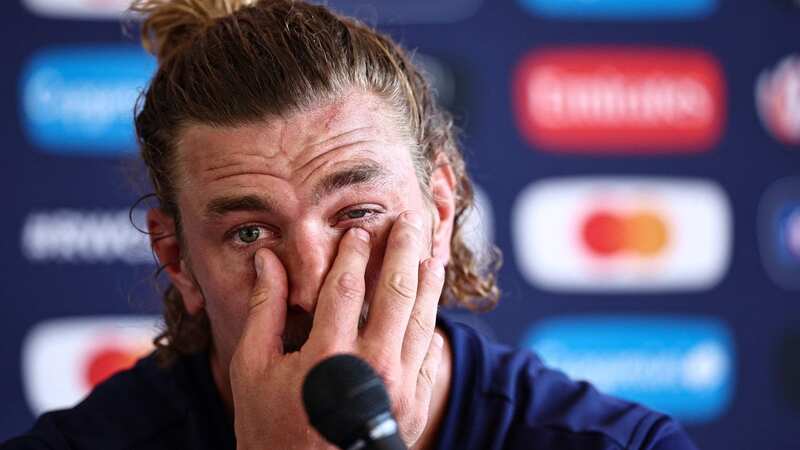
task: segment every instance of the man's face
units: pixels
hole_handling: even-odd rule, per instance
[[[410,142],[392,118],[391,110],[375,95],[354,91],[336,101],[284,117],[235,127],[187,126],[178,145],[178,202],[183,226],[182,270],[170,271],[171,278],[183,277],[183,283],[176,282],[190,313],[205,307],[211,322],[215,350],[226,368],[242,331],[248,309],[248,301],[255,278],[253,259],[256,249],[266,247],[276,254],[287,272],[289,290],[287,322],[284,337],[285,351],[298,350],[309,334],[318,293],[336,253],[339,240],[350,227],[360,227],[371,234],[372,249],[366,275],[367,304],[370,300],[379,273],[388,232],[399,214],[409,209],[421,212],[428,241],[421,259],[432,255],[447,258],[453,215],[427,199],[420,187],[410,153]],[[187,279],[195,287],[187,289]]]

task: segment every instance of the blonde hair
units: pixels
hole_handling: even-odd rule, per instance
[[[322,100],[334,98],[353,86],[372,92],[383,98],[396,112],[413,138],[412,155],[420,185],[427,186],[438,158],[443,154],[456,175],[456,217],[442,303],[483,311],[494,306],[498,298],[495,274],[499,264],[499,253],[482,266],[462,237],[463,215],[473,203],[473,186],[467,174],[451,116],[437,105],[428,84],[403,49],[386,36],[353,19],[336,15],[324,7],[293,0],[137,0],[129,9],[143,16],[141,30],[143,46],[158,57],[159,67],[137,107],[135,123],[140,150],[161,209],[175,218],[179,239],[181,234],[180,211],[176,202],[176,164],[175,145],[182,126],[188,123],[235,126],[306,108]],[[179,291],[170,285],[164,296],[166,330],[154,340],[165,359],[204,348],[210,341],[209,322],[204,312],[191,316],[186,312]]]

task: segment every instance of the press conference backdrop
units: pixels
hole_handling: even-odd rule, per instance
[[[676,416],[702,449],[800,449],[800,301],[800,6],[797,1],[719,0],[418,0],[365,2],[342,0],[330,4],[380,27],[410,47],[436,87],[440,101],[455,112],[479,194],[479,208],[468,219],[472,246],[481,253],[491,240],[503,250],[506,262],[499,276],[504,294],[497,310],[485,315],[455,314],[502,342],[537,350],[546,362],[615,394]],[[147,238],[129,222],[141,226],[146,203],[134,205],[136,197],[149,191],[139,181],[132,128],[132,108],[156,64],[119,25],[124,0],[26,0],[4,2],[0,28],[3,150],[0,178],[4,200],[0,224],[4,312],[0,316],[0,412],[0,441],[26,430],[41,411],[75,404],[93,385],[148,351],[158,326],[159,302]]]

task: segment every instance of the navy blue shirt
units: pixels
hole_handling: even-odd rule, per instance
[[[670,418],[635,404],[598,393],[589,383],[572,381],[560,372],[545,367],[536,355],[489,342],[466,325],[452,322],[440,316],[439,325],[449,336],[453,353],[452,384],[445,417],[435,447],[440,450],[606,450],[629,449],[667,450],[696,450],[684,431]],[[160,368],[152,355],[139,361],[134,368],[118,374],[101,384],[83,402],[71,409],[42,414],[28,434],[5,443],[1,449],[148,450],[235,450],[235,438],[231,419],[226,413],[212,378],[206,353],[184,356],[168,369]]]

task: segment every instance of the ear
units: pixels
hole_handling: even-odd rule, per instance
[[[185,254],[177,237],[174,218],[158,208],[151,208],[147,214],[147,223],[151,246],[155,253],[160,264],[164,266],[164,270],[175,287],[181,294],[184,306],[189,314],[193,315],[201,311],[204,305],[203,296],[195,281],[186,261]]]
[[[436,160],[435,168],[431,175],[430,183],[431,195],[435,208],[432,235],[432,256],[438,258],[446,264],[450,257],[450,244],[454,227],[455,213],[455,193],[456,179],[452,168],[447,158],[443,153],[439,153]]]

